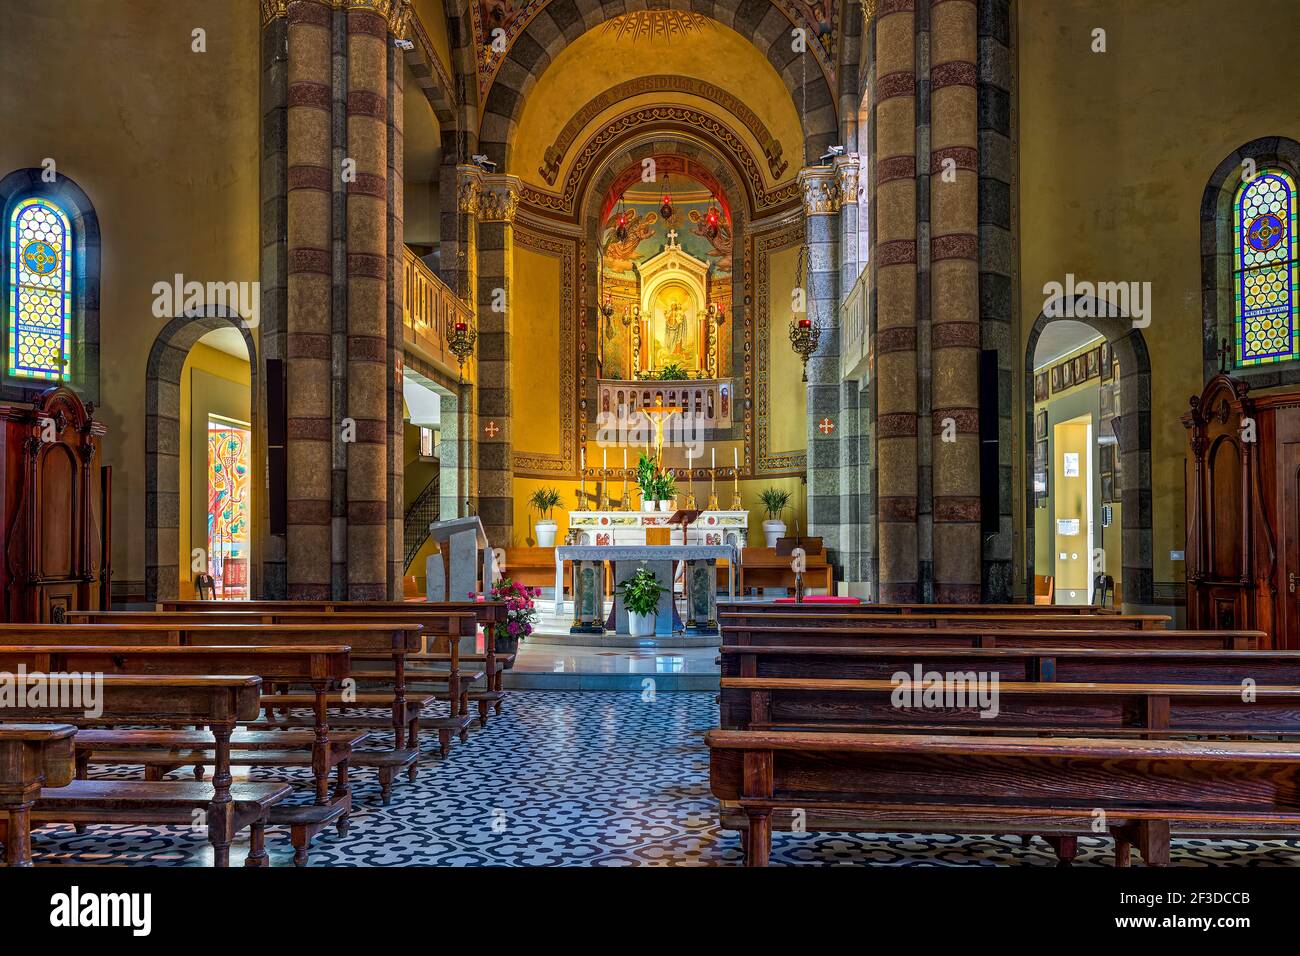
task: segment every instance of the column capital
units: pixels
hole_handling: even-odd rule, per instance
[[[850,205],[857,203],[860,171],[860,157],[857,152],[835,157],[833,162],[841,205]]]
[[[833,165],[820,165],[802,168],[797,176],[802,195],[805,216],[817,216],[832,215],[837,214],[843,202],[836,169]]]
[[[877,6],[877,0],[859,0],[861,6],[863,11],[864,27],[869,26],[876,14]]]
[[[409,31],[411,18],[413,14],[410,0],[309,0],[334,10],[372,10],[387,22],[390,33],[399,38],[406,38]],[[287,16],[289,0],[260,0],[261,20],[264,28],[276,19]]]
[[[520,199],[521,183],[519,177],[507,174],[484,174],[480,179],[478,213],[481,221],[513,223]]]
[[[458,211],[462,214],[477,217],[480,207],[480,197],[482,188],[483,172],[481,168],[476,165],[468,164],[458,164],[457,169],[457,203]]]

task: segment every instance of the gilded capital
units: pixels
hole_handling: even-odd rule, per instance
[[[805,216],[823,215],[833,215],[839,211],[841,204],[841,190],[836,167],[830,165],[806,167],[799,172],[798,179],[802,194]]]
[[[870,24],[875,17],[877,6],[877,0],[859,0],[863,11],[864,23],[864,27]]]
[[[409,0],[313,0],[318,3],[335,10],[372,10],[386,21],[390,33],[399,38],[407,38],[413,11]],[[286,17],[289,0],[260,0],[260,5],[263,28],[277,18]]]
[[[858,153],[852,153],[834,158],[834,166],[841,205],[853,204],[857,202],[860,171],[860,159]]]
[[[521,188],[521,181],[517,176],[502,174],[492,174],[482,176],[479,195],[479,217],[482,222],[513,222],[519,203]]]
[[[459,212],[464,215],[477,216],[479,212],[483,174],[481,168],[475,165],[467,164],[460,164],[457,168],[457,204]]]

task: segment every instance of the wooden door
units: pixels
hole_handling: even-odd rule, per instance
[[[1282,566],[1280,576],[1280,627],[1275,637],[1277,647],[1292,649],[1300,648],[1300,443],[1283,443],[1280,448],[1282,492],[1281,499],[1282,512],[1278,527],[1282,556]]]

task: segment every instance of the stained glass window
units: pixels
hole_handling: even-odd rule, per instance
[[[230,421],[213,416],[208,421],[207,489],[208,493],[207,523],[209,570],[222,597],[247,596],[251,534],[250,517],[250,495],[251,477],[249,464],[251,443],[251,430]]]
[[[7,343],[8,375],[50,381],[67,380],[70,367],[72,252],[72,230],[67,216],[58,205],[44,198],[30,198],[17,203],[8,222],[9,306]]]
[[[1300,264],[1297,260],[1297,233],[1296,184],[1290,175],[1280,169],[1265,170],[1238,188],[1234,203],[1234,288],[1237,366],[1251,366],[1300,358],[1300,310],[1297,295],[1300,290]]]

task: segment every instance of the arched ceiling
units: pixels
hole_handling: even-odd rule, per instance
[[[682,18],[680,30],[668,35],[647,35],[639,17],[618,17],[583,34],[563,49],[541,76],[524,101],[514,138],[511,171],[529,184],[543,191],[561,191],[575,164],[587,162],[613,130],[674,127],[723,138],[754,157],[760,188],[768,189],[797,175],[803,139],[799,116],[779,74],[748,40],[716,21],[702,17]]]
[[[705,40],[710,31],[736,39],[747,49],[743,61],[765,80],[775,76],[779,83],[768,97],[743,84],[736,91],[755,113],[785,106],[787,116],[801,112],[807,137],[799,136],[799,149],[784,148],[790,164],[796,167],[839,140],[836,86],[840,18],[845,0],[466,0],[472,29],[459,34],[473,44],[480,118],[477,137],[479,148],[508,172],[531,177],[540,164],[518,162],[512,152],[521,139],[516,133],[539,85],[576,45],[586,46],[591,36],[629,48],[609,62],[586,58],[584,69],[593,73],[608,66],[628,78],[673,74],[664,64],[666,58],[691,61],[690,77],[706,82],[740,62],[732,43],[725,52]],[[792,32],[798,27],[807,30],[807,53],[793,50]],[[577,108],[589,100],[570,95],[570,106]],[[785,139],[784,131],[774,137],[778,143]]]

